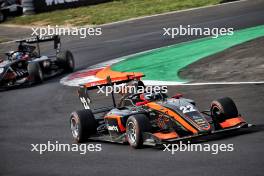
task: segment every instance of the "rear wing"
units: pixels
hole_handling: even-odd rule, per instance
[[[43,37],[36,36],[24,39],[18,40],[15,41],[20,44],[18,45],[21,46],[24,44],[22,43],[31,44],[37,44],[38,53],[40,56],[40,50],[39,43],[54,41],[54,48],[56,51],[56,53],[60,52],[61,44],[60,36],[58,35],[55,35],[51,36],[41,36]]]
[[[20,42],[32,44],[33,43],[37,43],[44,42],[53,41],[60,40],[60,37],[58,35],[55,35],[51,36],[44,36],[42,37],[36,36],[24,39],[18,40],[15,41],[17,42],[21,43]]]
[[[130,75],[119,77],[114,77],[112,78],[109,76],[105,79],[97,81],[84,84],[79,86],[78,93],[79,97],[85,109],[91,109],[90,106],[90,105],[92,102],[89,96],[88,91],[91,90],[99,89],[98,86],[114,86],[114,84],[120,84],[127,83],[131,81],[138,80],[142,80],[140,79],[146,75],[139,73],[136,75]],[[113,104],[112,108],[113,107],[116,107],[116,103],[115,99],[114,92],[111,92],[111,96]],[[98,108],[101,109],[106,109],[104,108]]]
[[[93,89],[97,89],[99,85],[100,86],[111,86],[114,84],[112,83],[119,84],[125,83],[135,80],[139,80],[143,77],[146,75],[144,75],[140,73],[141,74],[134,75],[130,75],[119,77],[114,77],[112,78],[109,76],[105,79],[93,82],[87,83],[79,86],[82,87],[83,87],[90,90]]]

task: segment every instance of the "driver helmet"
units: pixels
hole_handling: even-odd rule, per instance
[[[18,52],[17,52],[13,54],[11,59],[14,60],[20,59],[22,57],[22,53]]]
[[[140,99],[144,101],[155,101],[164,100],[164,98],[167,98],[165,94],[159,93],[145,93],[140,95]]]

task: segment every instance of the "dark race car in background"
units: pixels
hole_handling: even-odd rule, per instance
[[[21,0],[0,0],[0,23],[4,21],[5,21],[5,19],[9,16],[18,16],[23,14],[23,9],[22,5]]]
[[[61,51],[61,45],[59,36],[47,36],[40,38],[38,36],[26,39],[17,41],[19,43],[18,47],[16,51],[10,51],[6,53],[6,59],[0,59],[0,88],[7,88],[21,85],[25,84],[40,83],[46,78],[50,77],[66,72],[72,72],[74,69],[74,59],[73,55],[69,50]],[[39,44],[42,42],[47,42],[50,41],[54,41],[55,54],[49,56],[41,55],[40,50]],[[37,45],[35,46],[31,44]]]
[[[179,94],[170,98],[165,93],[136,93],[128,95],[121,99],[120,106],[116,106],[114,94],[112,92],[112,97],[113,105],[104,107],[95,107],[92,100],[88,94],[88,92],[98,88],[98,86],[114,86],[132,81],[137,81],[136,85],[144,85],[139,76],[128,75],[127,77],[108,78],[108,79],[81,85],[79,89],[79,97],[85,109],[72,112],[70,119],[70,124],[73,137],[76,142],[84,142],[90,139],[114,142],[123,143],[128,142],[133,148],[139,148],[146,144],[160,144],[182,140],[190,139],[201,136],[208,136],[212,134],[245,128],[250,126],[238,112],[236,105],[231,98],[226,97],[215,100],[211,102],[210,110],[206,111],[199,111],[194,101],[183,97]]]

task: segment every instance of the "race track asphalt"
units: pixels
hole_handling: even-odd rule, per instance
[[[264,161],[263,157],[264,137],[263,129],[264,123],[263,117],[264,91],[264,85],[194,86],[196,87],[185,86],[169,87],[170,94],[181,92],[187,97],[195,100],[201,109],[208,108],[210,101],[220,96],[231,96],[235,100],[240,111],[250,123],[256,124],[257,128],[249,133],[216,140],[209,141],[210,145],[214,143],[234,144],[234,152],[221,152],[216,155],[206,152],[178,152],[174,155],[155,148],[147,148],[135,150],[126,145],[119,145],[107,143],[102,143],[102,152],[90,152],[85,155],[81,155],[76,152],[50,152],[40,155],[36,152],[30,152],[31,144],[46,143],[48,141],[64,143],[73,143],[69,127],[69,114],[74,110],[82,108],[77,96],[75,88],[62,86],[59,82],[61,76],[45,81],[42,85],[0,92],[0,99],[1,103],[0,110],[0,175],[6,176],[11,175],[99,175],[172,175],[212,175],[216,176],[229,175],[247,175],[262,176],[264,171],[263,165]],[[77,62],[77,70],[94,64],[141,51],[194,39],[196,37],[188,37],[184,36],[172,39],[162,37],[162,27],[166,27],[191,24],[195,26],[210,27],[232,27],[239,29],[264,24],[264,0],[259,0],[247,1],[215,7],[143,19],[118,24],[103,26],[103,36],[84,40],[76,38],[64,38],[63,47],[71,49],[74,53]]]

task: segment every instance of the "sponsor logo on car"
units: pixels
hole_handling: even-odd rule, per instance
[[[110,131],[114,131],[119,132],[118,127],[116,126],[109,126],[108,124],[107,129]]]

